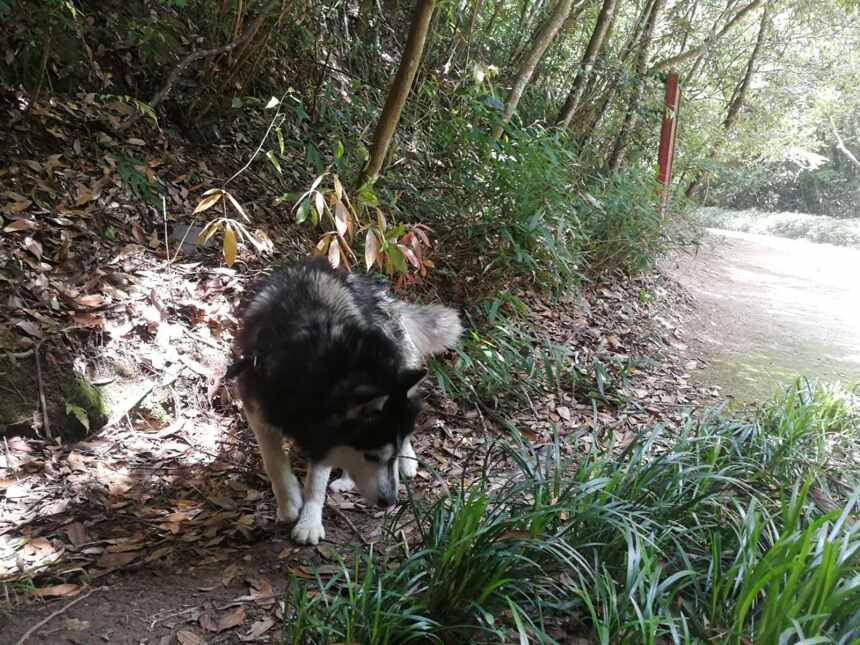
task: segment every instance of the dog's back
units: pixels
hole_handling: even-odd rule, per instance
[[[439,305],[415,305],[396,300],[389,292],[384,282],[370,276],[333,271],[325,260],[317,259],[296,264],[277,271],[260,283],[245,310],[236,346],[240,354],[239,385],[242,399],[260,404],[269,421],[289,434],[297,426],[318,426],[320,420],[355,403],[355,392],[389,392],[396,388],[403,370],[420,366],[425,358],[455,344],[462,330],[457,312]]]

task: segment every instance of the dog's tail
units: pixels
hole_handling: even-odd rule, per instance
[[[401,316],[407,332],[422,356],[427,356],[440,353],[455,346],[463,332],[463,328],[459,314],[454,310],[439,304],[425,305],[417,305],[409,303],[399,303],[401,307]]]

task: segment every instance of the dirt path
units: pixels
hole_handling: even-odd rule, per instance
[[[686,334],[693,351],[703,359],[706,366],[697,376],[705,383],[721,386],[724,395],[748,402],[773,394],[775,387],[801,374],[826,380],[852,381],[860,379],[860,250],[824,244],[709,228],[703,246],[695,257],[687,255],[674,258],[668,270],[695,296],[697,307]]]

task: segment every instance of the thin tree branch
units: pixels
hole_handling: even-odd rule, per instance
[[[738,24],[750,13],[762,5],[766,0],[753,0],[748,5],[738,11],[730,21],[717,33],[707,38],[700,44],[676,55],[667,58],[654,64],[651,68],[650,73],[666,70],[706,52],[718,42],[724,35]]]
[[[101,588],[93,588],[88,592],[76,598],[34,625],[23,634],[21,638],[17,641],[16,645],[23,645],[40,629],[53,619],[62,614],[75,605],[101,589],[109,589],[106,587]]]
[[[846,155],[846,156],[855,166],[860,167],[860,161],[846,146],[836,127],[835,123],[832,116],[828,117],[832,131],[837,141],[837,148]]]

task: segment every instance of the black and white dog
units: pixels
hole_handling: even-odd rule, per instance
[[[418,465],[410,440],[421,405],[416,389],[426,374],[424,359],[454,346],[463,330],[457,312],[441,305],[414,305],[394,299],[383,282],[367,275],[337,272],[323,259],[309,260],[277,271],[258,285],[245,310],[237,340],[238,360],[228,369],[227,378],[236,377],[247,420],[256,435],[277,502],[277,519],[296,523],[291,534],[299,544],[316,544],[326,536],[322,522],[322,509],[331,468],[342,468],[344,476],[331,484],[334,490],[346,490],[355,485],[369,503],[386,509],[397,503],[399,476],[414,477]],[[291,438],[310,460],[303,493],[282,448],[282,434]]]

